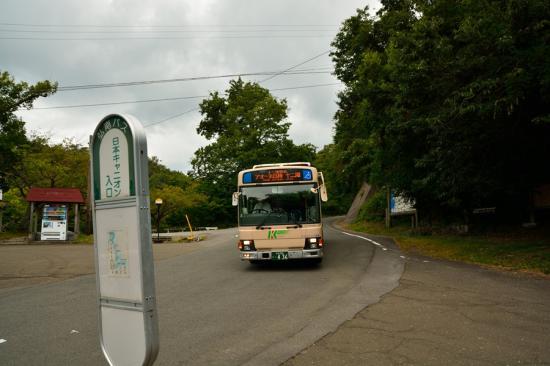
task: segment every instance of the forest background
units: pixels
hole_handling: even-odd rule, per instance
[[[196,132],[211,142],[195,152],[190,173],[171,170],[153,156],[149,161],[151,199],[162,198],[161,223],[162,228],[184,227],[186,213],[195,226],[231,226],[236,224],[236,211],[231,205],[231,193],[235,190],[238,171],[262,163],[310,161],[325,173],[330,199],[324,207],[324,214],[338,214],[346,212],[359,187],[366,181],[380,191],[362,209],[360,219],[379,220],[384,216],[385,188],[390,188],[416,206],[422,225],[451,225],[455,223],[471,223],[474,210],[481,207],[496,207],[495,220],[504,225],[517,225],[533,214],[535,196],[550,183],[550,169],[546,168],[550,157],[550,2],[542,0],[464,0],[385,0],[376,15],[365,8],[344,21],[332,45],[331,55],[336,75],[344,86],[337,99],[333,143],[320,149],[310,144],[297,145],[288,137],[290,122],[286,100],[276,98],[260,85],[238,79],[231,81],[225,93],[214,92],[200,103],[201,120]],[[32,85],[16,80],[5,70],[0,75],[0,186],[3,190],[3,215],[4,231],[27,231],[28,205],[24,198],[31,187],[77,187],[87,197],[89,162],[89,149],[68,138],[63,143],[52,143],[48,136],[29,135],[22,120],[14,114],[21,108],[31,109],[34,100],[56,93],[56,82],[45,81]],[[83,207],[82,231],[90,231],[87,208]]]

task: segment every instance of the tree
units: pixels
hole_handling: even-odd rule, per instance
[[[34,85],[29,85],[25,82],[16,83],[7,71],[0,71],[0,187],[6,185],[6,176],[22,158],[23,151],[27,145],[28,141],[25,134],[25,123],[14,114],[18,109],[22,108],[31,109],[34,101],[40,97],[45,97],[54,93],[57,88],[57,84],[49,81],[43,81],[39,82]]]
[[[416,200],[419,209],[449,216],[468,216],[474,207],[499,206],[500,211],[516,212],[527,205],[529,193],[539,184],[550,181],[550,171],[541,168],[550,157],[550,70],[548,66],[550,33],[549,29],[550,5],[544,0],[425,1],[385,0],[377,18],[368,16],[368,9],[358,11],[357,15],[347,20],[333,43],[335,50],[332,54],[338,77],[346,83],[346,88],[339,96],[339,110],[336,115],[336,143],[344,152],[344,165],[352,168],[357,160],[365,167],[360,171],[369,182],[393,187],[408,197]]]
[[[52,144],[47,137],[34,136],[28,142],[27,146],[22,155],[23,159],[13,166],[6,176],[13,187],[19,189],[20,193],[24,196],[31,187],[46,187],[79,188],[82,193],[86,196],[87,188],[87,179],[89,172],[89,152],[87,147],[84,147],[67,138],[61,144]]]
[[[251,167],[255,164],[291,161],[312,161],[315,154],[314,146],[310,144],[296,145],[288,138],[290,123],[286,122],[287,114],[287,100],[278,100],[271,95],[268,90],[255,83],[245,82],[240,79],[231,81],[225,97],[216,92],[210,94],[210,97],[202,101],[200,108],[203,117],[196,132],[214,142],[196,151],[192,163],[194,176],[201,181],[202,189],[213,201],[219,211],[216,219],[224,223],[234,222],[234,216],[230,206],[231,194],[236,188],[236,179],[238,171]]]
[[[358,188],[356,186],[357,180],[353,179],[357,171],[347,170],[348,166],[344,163],[344,153],[339,145],[333,144],[329,144],[317,153],[314,164],[316,168],[323,172],[327,189],[330,193],[330,197],[329,201],[323,204],[323,213],[330,214],[342,214],[346,213],[350,206],[353,199],[354,193]]]
[[[9,170],[4,172],[4,176],[10,187],[10,200],[9,204],[7,222],[9,228],[15,228],[24,229],[28,223],[28,213],[21,211],[21,207],[29,208],[25,198],[31,187],[62,188],[78,188],[85,198],[87,196],[89,167],[89,155],[88,148],[82,146],[67,138],[60,144],[52,144],[47,137],[33,136],[27,140],[25,148],[20,151],[21,157]],[[88,216],[82,215],[81,226],[91,226]]]
[[[185,189],[193,183],[192,179],[184,173],[177,171],[172,170],[166,167],[157,157],[154,156],[149,159],[149,183],[150,189],[158,189],[162,188],[166,186],[176,186]]]
[[[150,196],[151,200],[150,207],[155,207],[155,202],[156,198],[162,198],[163,202],[159,209],[161,226],[181,227],[186,225],[185,214],[190,214],[195,208],[204,204],[207,200],[206,196],[198,192],[196,183],[193,183],[184,190],[180,187],[176,186],[165,186],[161,188],[152,188]],[[155,210],[151,212],[153,224],[157,222],[157,212]]]
[[[162,227],[181,227],[186,225],[185,213],[193,217],[194,225],[206,226],[212,223],[207,213],[209,212],[209,203],[207,197],[203,194],[199,192],[199,184],[187,175],[181,172],[172,170],[163,165],[157,157],[153,157],[149,159],[149,176],[150,196],[151,202],[150,207],[155,207],[155,199],[160,198],[164,201],[160,208],[160,218]],[[151,218],[154,227],[157,220],[157,214],[156,209],[151,211]]]

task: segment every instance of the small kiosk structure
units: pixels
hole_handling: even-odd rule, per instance
[[[31,188],[26,198],[30,205],[29,240],[68,240],[68,220],[69,206],[74,203],[74,229],[75,235],[79,235],[79,205],[84,203],[83,197],[79,189],[75,188]],[[37,217],[35,214],[36,209],[42,209],[42,219],[40,225],[40,238],[37,237]]]

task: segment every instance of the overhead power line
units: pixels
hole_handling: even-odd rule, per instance
[[[176,118],[194,111],[198,111],[200,107],[196,107],[181,113],[176,114],[161,120],[145,125],[143,126],[146,128],[150,127],[154,125],[160,124]],[[297,87],[293,87],[277,89],[271,89],[271,91],[275,91],[288,90],[297,89],[310,88],[315,86],[299,86]],[[339,83],[334,83],[330,84],[323,84],[315,85],[316,87],[325,86],[330,86],[339,85]]]
[[[298,67],[314,60],[326,54],[331,51],[326,51],[317,55],[295,65],[282,71],[275,74],[273,76],[260,82],[266,81]],[[166,122],[173,119],[185,114],[199,109],[200,108],[195,108],[185,112],[171,116],[162,120],[155,122],[145,126],[146,127]],[[299,86],[297,87],[284,88],[276,89],[272,89],[269,91],[278,91],[295,89],[299,89],[306,88],[314,86]],[[321,84],[315,85],[315,87],[326,86],[330,86],[339,85],[339,83],[334,83],[330,84]]]
[[[47,107],[40,107],[34,108],[31,110],[40,110],[63,109],[82,108],[89,107],[93,107],[115,105],[146,103],[154,102],[171,101],[179,100],[196,99],[207,98],[207,95],[199,95],[197,96],[192,96],[174,97],[166,98],[150,99],[127,101],[114,102],[98,103],[89,104],[67,105]],[[291,90],[321,87],[329,86],[340,85],[340,83],[328,83],[326,84],[317,84],[291,87],[270,89],[270,91],[278,91]]]
[[[42,107],[32,108],[35,110],[63,109],[67,109],[89,107],[93,107],[113,105],[133,104],[144,103],[181,100],[206,98],[208,96],[203,95],[199,96],[174,97],[168,98],[150,99],[127,101],[113,102],[99,103],[85,104],[71,105],[67,105],[47,107]]]
[[[153,102],[175,100],[205,98],[205,96],[187,96],[185,97],[180,97],[140,100],[136,101],[118,102],[87,104],[49,107],[34,108],[35,110],[56,109],[69,108],[90,107],[112,105]],[[314,60],[328,53],[330,51],[325,51],[319,54],[282,71],[273,73],[270,77],[261,81],[262,82],[269,80],[280,75],[285,74],[298,67]],[[278,91],[302,89],[318,87],[341,85],[338,83],[329,83],[327,84],[319,84],[270,89],[271,92]],[[184,112],[176,114],[155,122],[145,125],[145,128],[172,120],[193,111],[199,110],[199,108],[195,107]],[[111,84],[101,84],[66,87],[64,88],[76,88],[72,90],[84,87],[88,88],[95,87],[107,87],[104,85],[114,86],[115,83]],[[166,82],[166,80],[156,80],[158,81],[135,82],[131,82],[132,86],[136,83]],[[172,81],[179,80],[177,79],[169,79]],[[122,83],[126,85],[127,83]]]
[[[204,80],[235,77],[267,75],[279,75],[283,74],[292,75],[299,75],[310,74],[327,73],[333,69],[326,67],[321,67],[323,68],[297,70],[290,72],[271,71],[267,72],[241,73],[237,73],[221,75],[180,78],[166,79],[154,80],[136,81],[113,83],[90,84],[60,86],[57,90],[58,92],[65,91],[69,91],[104,88],[121,87],[131,86],[157,84],[180,82]]]
[[[323,56],[324,55],[329,53],[331,51],[325,51],[317,55],[302,62],[284,70],[273,75],[267,78],[260,81],[259,83],[262,83],[269,80],[274,78],[282,74],[289,72],[289,71],[298,67],[314,60]]]
[[[166,33],[170,34],[177,33],[200,33],[198,34],[211,33],[240,34],[255,33],[304,33],[333,32],[338,29],[286,29],[241,29],[237,30],[217,29],[207,30],[201,29],[197,30],[189,29],[136,29],[122,30],[118,29],[112,30],[88,30],[84,31],[80,30],[62,30],[40,29],[0,29],[0,32],[13,33],[29,33],[52,34],[147,34]]]
[[[173,119],[189,113],[195,111],[199,110],[199,107],[196,107],[186,111],[166,118],[143,126],[145,127],[143,128],[151,127],[151,126],[166,122]]]
[[[183,24],[177,25],[173,24],[169,25],[150,25],[144,24],[124,25],[116,24],[118,25],[96,24],[52,24],[45,23],[41,24],[31,23],[20,23],[0,22],[0,26],[29,27],[61,28],[112,28],[116,29],[133,28],[184,28],[195,27],[202,28],[206,27],[223,28],[250,28],[273,27],[293,27],[297,28],[316,27],[339,27],[339,24],[209,24]]]
[[[333,34],[320,35],[322,34],[302,35],[270,35],[251,35],[219,36],[192,36],[170,37],[94,37],[74,37],[70,38],[66,37],[14,37],[10,36],[4,37],[0,37],[0,40],[38,41],[105,41],[138,40],[186,40],[231,39],[298,39],[329,38],[333,37]]]

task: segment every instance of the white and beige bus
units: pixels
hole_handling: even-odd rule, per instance
[[[306,162],[255,165],[253,168],[238,172],[238,191],[233,194],[233,205],[238,207],[239,242],[240,258],[252,262],[299,259],[307,259],[320,263],[323,257],[323,228],[321,220],[321,201],[327,202],[327,193],[322,173]]]

